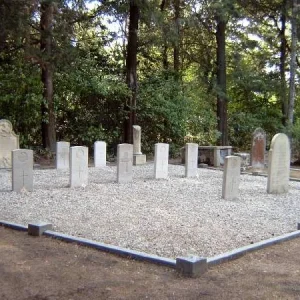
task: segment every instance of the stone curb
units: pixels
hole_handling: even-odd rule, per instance
[[[207,261],[209,267],[212,266],[227,262],[228,261],[236,259],[246,254],[247,253],[255,251],[261,249],[286,241],[294,239],[300,237],[300,223],[298,223],[298,230],[293,232],[276,237],[255,243],[247,246],[241,247],[225,253],[212,257],[208,258]]]
[[[53,231],[48,229],[52,228],[52,224],[42,222],[30,223],[28,227],[10,222],[0,220],[0,226],[7,227],[15,230],[26,231],[30,234],[33,229],[34,235],[43,235],[64,241],[71,242],[121,256],[162,265],[173,268],[180,272],[185,276],[192,277],[196,277],[201,275],[206,272],[208,268],[236,259],[248,253],[290,240],[300,237],[300,223],[296,224],[298,230],[293,232],[252,244],[247,246],[241,247],[233,250],[210,258],[200,257],[178,257],[176,260],[162,257],[120,247],[93,241],[88,239],[76,237]]]
[[[20,231],[28,231],[28,227],[26,226],[25,226],[18,224],[13,223],[1,220],[0,221],[0,226],[6,227],[9,228]]]
[[[176,261],[172,259],[161,257],[155,255],[151,255],[143,252],[136,251],[107,244],[96,242],[88,239],[75,237],[73,236],[60,233],[53,231],[47,230],[42,234],[49,237],[56,238],[63,241],[72,242],[82,245],[90,247],[107,252],[115,254],[122,256],[129,257],[133,259],[146,261],[174,268],[176,267]]]

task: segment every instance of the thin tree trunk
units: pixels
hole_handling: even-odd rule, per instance
[[[280,79],[281,83],[280,90],[280,95],[282,110],[282,123],[285,127],[287,125],[288,109],[288,102],[287,93],[286,78],[285,74],[286,68],[286,61],[287,45],[285,33],[286,29],[286,13],[287,1],[283,0],[282,7],[281,20],[280,41],[281,39],[280,50]]]
[[[124,132],[123,141],[126,143],[132,143],[133,138],[132,135],[132,127],[136,122],[136,110],[137,88],[137,43],[138,33],[139,11],[139,7],[136,0],[130,0],[129,18],[129,22],[128,39],[126,61],[126,82],[128,86],[131,91],[131,97],[126,105],[127,113],[127,117],[124,122]]]
[[[295,92],[295,82],[296,62],[297,40],[297,12],[298,8],[297,4],[297,0],[293,0],[292,14],[291,25],[291,35],[292,33],[291,42],[291,51],[290,72],[290,78],[289,97],[288,118],[289,124],[292,125],[293,123],[294,112]]]
[[[163,41],[162,58],[162,62],[163,68],[164,70],[168,70],[169,65],[168,60],[168,51],[167,36],[167,32],[165,23],[163,23],[162,28],[162,37]],[[166,5],[166,1],[164,0],[162,0],[160,7],[160,10],[163,15]]]
[[[43,62],[41,65],[41,78],[43,85],[43,97],[44,99],[41,105],[42,123],[41,123],[43,147],[52,151],[55,151],[56,138],[55,125],[54,98],[53,100],[53,66],[51,62],[52,50],[52,43],[51,39],[52,35],[53,17],[53,3],[50,1],[43,1],[41,4],[41,8],[40,27],[41,31],[40,48],[43,58]]]
[[[226,86],[226,52],[225,48],[226,44],[225,38],[226,30],[226,21],[221,17],[217,15],[217,29],[216,33],[217,49],[217,90],[218,88],[217,95],[217,109],[218,129],[221,134],[219,141],[219,145],[228,145],[227,112]]]
[[[174,66],[174,70],[177,74],[179,72],[180,68],[180,0],[174,0],[174,19],[176,31],[176,38],[174,44],[173,54]]]

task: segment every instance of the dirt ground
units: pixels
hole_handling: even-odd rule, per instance
[[[300,239],[291,241],[249,254],[237,260],[212,268],[200,278],[195,279],[185,278],[172,269],[122,258],[85,247],[67,243],[45,237],[29,237],[26,232],[20,232],[0,226],[0,300],[69,300],[86,299],[90,300],[109,299],[300,299]]]

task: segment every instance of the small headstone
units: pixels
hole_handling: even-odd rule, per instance
[[[68,142],[61,141],[56,143],[56,169],[69,169],[69,165],[70,157],[69,159],[70,151],[70,143]]]
[[[253,132],[252,139],[251,158],[251,162],[252,170],[264,170],[265,160],[266,138],[266,134],[264,130],[260,128],[258,128]]]
[[[146,155],[144,154],[142,154],[141,147],[141,127],[137,125],[133,125],[133,165],[141,165],[146,163]]]
[[[233,200],[238,198],[238,194],[240,178],[241,158],[236,156],[228,156],[225,158],[225,162],[223,174],[222,196],[223,199],[228,200]]]
[[[12,150],[12,190],[16,192],[19,192],[23,190],[30,191],[34,190],[33,189],[33,150],[23,149]]]
[[[286,135],[282,133],[278,133],[272,138],[271,145],[269,153],[268,162],[268,175],[267,192],[276,194],[288,192],[289,186],[290,159],[290,146],[289,139]]]
[[[95,167],[105,167],[106,165],[106,142],[102,141],[96,141],[94,144],[94,163]]]
[[[155,151],[154,170],[154,176],[156,179],[163,178],[167,178],[168,176],[168,168],[169,148],[169,144],[165,143],[158,143],[156,144],[155,145]]]
[[[70,187],[83,187],[87,186],[88,182],[88,148],[83,146],[75,146],[70,148]]]
[[[12,166],[12,155],[11,151],[14,150],[19,149],[19,136],[14,133],[12,129],[12,125],[10,121],[3,119],[1,120],[0,121],[0,168],[11,168]]]
[[[132,174],[133,154],[133,145],[124,143],[125,144],[119,144],[117,148],[117,182],[120,183],[127,183],[132,181]]]
[[[198,174],[198,144],[194,143],[188,143],[184,146],[186,147],[185,152],[185,176],[188,177],[196,177]]]

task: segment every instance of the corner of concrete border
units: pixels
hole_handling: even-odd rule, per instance
[[[38,221],[38,222],[29,223],[28,226],[28,235],[35,236],[39,236],[43,235],[44,232],[48,230],[52,230],[52,225],[51,223],[43,222]]]
[[[208,267],[207,258],[201,257],[193,256],[191,257],[180,257],[176,258],[176,270],[186,277],[191,277],[193,278],[198,277],[205,273],[208,269]]]

